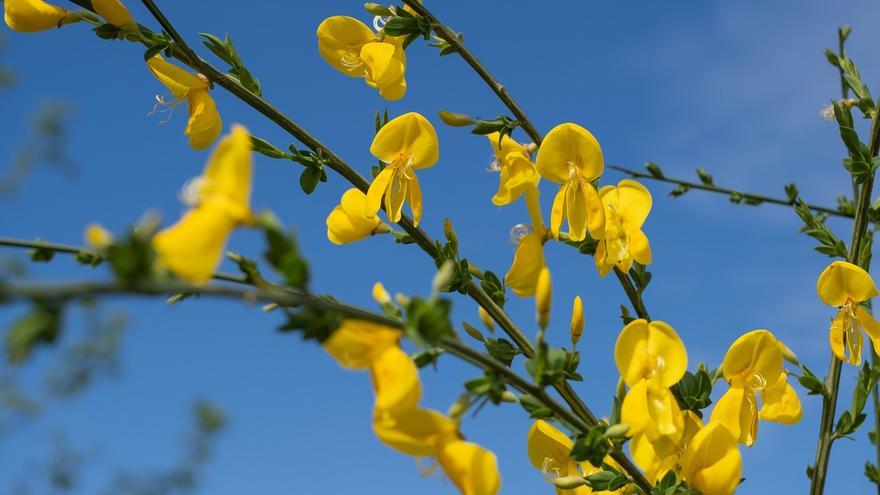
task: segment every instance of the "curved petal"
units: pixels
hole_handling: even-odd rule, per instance
[[[546,265],[543,253],[543,244],[541,236],[537,232],[532,232],[524,237],[519,243],[515,252],[513,262],[504,279],[506,285],[519,297],[529,297],[535,294],[537,286],[538,277],[542,269]]]
[[[408,195],[410,181],[400,173],[395,173],[392,177],[388,188],[385,195],[384,201],[386,212],[390,221],[395,222],[399,222],[402,216],[402,211],[403,205]]]
[[[382,443],[404,454],[415,456],[436,456],[439,446],[446,441],[457,438],[457,426],[451,419],[439,412],[429,409],[417,408],[396,416],[380,413],[374,418],[373,425],[374,432]]]
[[[739,337],[729,348],[722,362],[722,370],[725,378],[729,381],[740,379],[750,379],[752,375],[758,375],[765,384],[771,384],[776,383],[783,372],[783,356],[777,340],[773,334],[766,330],[754,330]]]
[[[331,212],[326,219],[327,233],[328,239],[334,244],[341,245],[357,241],[369,236],[372,230],[368,231],[361,230],[345,212],[341,206],[337,205]],[[372,218],[378,219],[377,216]]]
[[[631,179],[625,179],[620,181],[617,187],[618,196],[617,211],[618,215],[622,218],[625,226],[629,229],[640,229],[647,218],[652,206],[652,198],[648,189],[640,183]]]
[[[183,98],[187,96],[191,90],[206,89],[210,88],[208,82],[191,73],[186,70],[166,61],[162,56],[157,54],[150,58],[147,62],[148,67],[156,78],[177,98]]]
[[[601,239],[605,237],[605,223],[606,225],[605,210],[602,201],[592,184],[588,183],[582,183],[581,188],[583,192],[585,201],[587,216],[587,223],[591,234],[594,239]]]
[[[832,322],[829,333],[829,343],[832,350],[836,357],[842,361],[857,366],[861,364],[861,357],[863,341],[863,337],[860,329],[854,323],[847,313],[847,310],[844,309],[839,312]]]
[[[566,195],[566,210],[569,227],[569,237],[571,241],[580,241],[586,238],[587,230],[587,222],[589,214],[587,210],[587,188],[590,187],[582,183],[574,188],[568,188]]]
[[[643,319],[637,319],[626,325],[619,335],[615,345],[615,362],[625,383],[632,387],[643,379],[656,376],[664,387],[668,387],[676,383],[683,375],[687,365],[687,354],[683,343],[672,327],[663,322],[656,321],[649,323]]]
[[[573,442],[568,436],[546,421],[538,419],[534,422],[528,431],[527,440],[527,451],[530,462],[536,469],[554,473],[558,476],[565,476],[572,474],[568,470],[571,463],[570,452],[573,446]]]
[[[190,137],[188,144],[194,149],[208,149],[222,132],[222,120],[215,103],[207,90],[194,90],[189,92],[189,119],[183,134]]]
[[[349,319],[344,320],[323,344],[324,349],[344,368],[351,369],[368,369],[389,347],[396,346],[401,336],[401,332],[393,328],[363,320]]]
[[[435,164],[439,158],[439,142],[434,128],[426,118],[416,112],[410,112],[391,120],[380,129],[376,135],[369,151],[377,158],[387,163],[391,163],[401,157],[411,161],[413,169],[426,168]]]
[[[101,16],[109,23],[117,27],[121,28],[128,26],[134,25],[135,21],[126,7],[118,0],[92,0],[92,6],[97,13]]]
[[[341,73],[351,77],[363,77],[365,69],[359,58],[362,47],[366,44],[375,40],[375,34],[362,22],[354,18],[346,16],[334,16],[324,20],[319,26],[317,32],[319,53],[328,63]]]
[[[360,57],[364,61],[366,72],[367,83],[374,87],[381,88],[399,80],[403,77],[404,71],[404,65],[399,59],[394,57],[396,48],[392,43],[378,42],[369,42],[363,46],[360,52]]]
[[[631,436],[637,436],[645,432],[652,420],[648,413],[649,409],[648,404],[648,382],[645,380],[640,380],[632,386],[625,396],[621,406],[621,423],[628,425],[629,427],[627,434]]]
[[[577,167],[582,175],[588,182],[597,178],[602,174],[604,167],[604,161],[601,148],[595,137],[588,131],[582,127],[571,123],[564,123],[553,128],[545,137],[538,151],[536,162],[537,169],[541,176],[558,183],[566,182],[570,177],[569,165]]]
[[[697,490],[704,495],[731,495],[740,483],[742,471],[742,460],[734,437],[722,424],[710,422],[703,429],[694,436],[683,457],[683,475],[689,486]]]
[[[408,198],[413,216],[413,224],[416,228],[418,226],[422,217],[423,206],[422,197],[422,193],[418,179],[413,171],[412,176],[408,181]]]
[[[559,234],[563,219],[566,212],[565,201],[569,187],[566,185],[562,185],[554,199],[551,211],[551,232],[557,241],[559,238]]]
[[[823,270],[817,282],[817,291],[821,300],[831,306],[842,306],[849,299],[858,302],[864,302],[878,295],[878,291],[871,277],[865,270],[858,266],[844,261],[835,261]]]
[[[494,495],[499,491],[501,482],[495,455],[491,452],[476,444],[459,440],[455,440],[446,443],[441,446],[437,455],[438,461],[446,474],[463,495]]]
[[[375,395],[375,406],[376,414],[386,413],[396,417],[415,408],[421,397],[421,386],[416,366],[410,357],[397,346],[390,346],[371,365],[371,374]]]
[[[214,204],[226,208],[234,218],[241,220],[250,215],[250,198],[252,186],[253,168],[252,146],[250,136],[246,128],[240,125],[234,125],[230,133],[222,139],[212,153],[203,172],[199,188],[199,204]]]
[[[629,249],[634,261],[643,265],[648,265],[652,263],[652,255],[648,237],[640,230],[632,230],[627,233],[629,237]]]
[[[195,208],[186,213],[176,224],[161,231],[153,237],[152,244],[158,256],[158,263],[172,271],[177,276],[194,284],[200,285],[209,281],[222,260],[226,242],[236,223],[226,210],[208,205]]]
[[[772,386],[765,388],[762,394],[762,406],[759,412],[760,419],[785,424],[794,424],[800,421],[802,417],[802,406],[799,398],[795,390],[788,383],[784,373],[778,382]]]
[[[45,2],[41,0],[4,0],[4,15],[6,24],[16,32],[37,32],[57,28],[68,14],[66,9]]]
[[[857,306],[855,310],[855,316],[871,340],[875,353],[880,354],[880,323],[873,316],[860,306]]]
[[[373,181],[368,189],[366,207],[369,214],[374,215],[380,210],[382,203],[382,199],[386,192],[394,174],[394,167],[388,166],[383,169]]]
[[[605,277],[615,266],[615,260],[609,258],[607,247],[606,240],[600,240],[597,245],[594,255],[594,259],[598,272],[601,277]]]
[[[723,424],[730,433],[746,446],[751,446],[756,439],[758,427],[758,414],[755,396],[750,390],[740,386],[733,386],[723,394],[716,404],[711,413],[710,424],[715,423]]]

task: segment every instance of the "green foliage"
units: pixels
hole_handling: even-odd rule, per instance
[[[20,363],[31,355],[33,348],[40,344],[53,343],[56,339],[60,332],[62,306],[56,302],[35,300],[29,312],[17,321],[7,333],[5,341],[5,347],[7,359],[10,363]]]
[[[30,257],[32,262],[41,263],[47,263],[51,261],[54,257],[55,252],[53,250],[40,247],[39,248],[35,248],[30,251]]]
[[[570,454],[573,461],[588,461],[594,466],[602,466],[604,459],[611,450],[613,446],[611,442],[605,434],[608,427],[603,422],[589,428],[588,432],[578,435],[574,440],[574,444]]]
[[[615,491],[620,489],[630,483],[629,478],[623,473],[608,464],[602,464],[602,471],[593,474],[586,477],[587,485],[595,491],[601,492],[604,491]]]
[[[863,412],[866,404],[867,398],[880,376],[880,368],[872,366],[865,362],[859,373],[853,392],[852,400],[850,409],[841,414],[836,425],[834,434],[838,437],[846,437],[856,432],[859,427],[865,420],[868,416]]]
[[[393,11],[395,15],[386,22],[383,28],[384,32],[388,35],[395,36],[422,36],[425,40],[429,39],[431,29],[431,23],[426,18],[415,16],[402,8],[396,7]]]
[[[491,271],[484,271],[480,286],[499,307],[503,308],[506,301],[506,287],[502,281]]]
[[[794,205],[795,211],[805,224],[801,231],[802,232],[818,241],[820,245],[814,248],[817,251],[830,257],[835,257],[846,258],[848,253],[844,242],[836,237],[834,233],[824,224],[824,217],[814,216],[808,205],[799,198],[796,198]]]
[[[700,414],[701,410],[709,406],[712,402],[710,396],[712,389],[712,382],[708,372],[703,366],[700,366],[695,374],[687,371],[680,381],[674,385],[671,389],[679,405],[682,410],[690,410]]]
[[[449,300],[436,298],[425,299],[418,297],[413,297],[405,307],[406,321],[405,334],[417,345],[421,347],[428,347],[436,344],[444,337],[456,337],[450,319],[451,304]]]
[[[439,49],[439,56],[444,56],[458,52],[452,45],[445,40],[434,35],[432,38],[433,41],[428,45]],[[455,33],[455,35],[458,40],[463,42],[463,33]]]
[[[479,378],[473,379],[465,382],[465,387],[470,394],[479,397],[485,397],[494,404],[499,404],[502,400],[502,395],[506,389],[506,384],[502,377],[496,373],[488,370],[485,375]]]
[[[124,284],[134,284],[148,279],[152,276],[155,256],[151,245],[152,227],[134,229],[125,237],[109,246],[105,250],[105,256],[117,279]]]
[[[683,482],[679,482],[674,472],[670,469],[667,473],[651,490],[650,495],[699,495],[699,493],[687,487]]]
[[[231,67],[227,74],[239,82],[244,87],[257,96],[261,95],[261,87],[259,81],[253,77],[242,61],[229,36],[227,34],[223,40],[209,33],[199,33],[204,39],[203,44]]]
[[[288,311],[286,323],[279,327],[279,331],[301,331],[305,340],[315,340],[320,343],[324,343],[339,326],[344,318],[341,314],[314,308],[310,306],[303,308],[296,312]],[[334,299],[329,296],[323,296],[330,300]]]
[[[821,380],[805,366],[801,365],[802,375],[798,377],[798,381],[805,390],[807,390],[808,395],[824,395],[826,391],[824,382]]]
[[[510,136],[514,129],[520,125],[518,121],[502,115],[498,117],[490,120],[478,119],[471,131],[472,134],[483,135],[487,135],[495,132],[499,132],[498,145],[500,147],[503,136]]]
[[[674,198],[678,198],[688,192],[691,188],[691,187],[680,183],[677,187],[670,191],[669,195]]]
[[[660,179],[665,178],[665,177],[660,167],[656,163],[650,162],[645,163],[645,167],[648,172],[652,177]]]
[[[714,182],[713,178],[705,169],[701,167],[697,167],[696,170],[699,179],[703,185],[710,186],[714,186]]]
[[[577,350],[570,352],[563,348],[550,347],[544,341],[538,344],[535,356],[525,361],[526,369],[538,385],[544,386],[555,385],[565,380],[582,381],[582,376],[576,372],[580,361],[580,354]]]
[[[504,338],[488,338],[483,341],[488,353],[495,359],[509,367],[511,364],[514,358],[519,352],[510,341]]]
[[[294,233],[285,234],[279,228],[267,227],[264,231],[267,244],[267,248],[263,255],[266,260],[284,279],[288,286],[296,289],[305,290],[309,280],[309,270],[307,261],[300,255]]]
[[[646,266],[639,263],[634,263],[629,273],[629,276],[636,288],[640,295],[649,285],[652,279],[652,273],[646,270]]]
[[[419,369],[430,365],[436,365],[440,355],[444,352],[442,349],[433,347],[432,348],[428,348],[416,353],[411,356],[414,362]]]
[[[519,397],[519,403],[529,414],[530,418],[535,419],[546,419],[554,417],[554,412],[539,399],[531,395],[526,394]]]

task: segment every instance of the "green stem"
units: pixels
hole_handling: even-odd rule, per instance
[[[812,468],[810,495],[823,495],[831,449],[834,439],[833,431],[839,390],[842,362],[832,354],[826,384],[826,393],[823,397],[823,404],[815,462]],[[851,243],[847,261],[858,265],[861,244],[868,227],[868,214],[870,206],[874,180],[874,174],[870,173],[867,177],[860,188],[856,210]],[[880,145],[880,103],[879,101],[871,123],[869,143],[869,150],[872,156],[877,156]]]

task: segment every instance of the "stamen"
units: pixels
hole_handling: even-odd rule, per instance
[[[355,69],[363,66],[364,64],[363,60],[357,55],[351,52],[343,52],[339,60],[342,65],[349,69]]]
[[[163,125],[169,123],[173,115],[175,108],[186,100],[185,98],[179,98],[169,94],[164,95],[155,95],[156,102],[151,111],[146,115],[151,116],[161,113],[167,113],[168,115],[166,119],[160,121],[159,123]]]
[[[575,163],[571,161],[566,162],[568,169],[569,180],[576,181],[580,174],[580,170]]]
[[[376,15],[378,16],[374,16],[373,23],[374,30],[378,32],[383,29],[385,25],[390,19],[390,17],[385,17]]]
[[[548,483],[552,483],[554,479],[558,478],[560,475],[560,471],[555,460],[549,457],[545,457],[541,469],[543,475],[545,479]]]
[[[515,224],[510,230],[509,234],[509,238],[511,243],[516,245],[527,235],[532,231],[528,225],[522,224]]]
[[[199,202],[200,197],[200,193],[206,183],[206,179],[202,176],[196,176],[185,182],[179,193],[178,197],[181,202],[186,205],[192,207],[196,206]]]
[[[438,464],[436,459],[431,457],[416,457],[416,462],[419,474],[419,476],[423,477],[427,477],[431,475],[437,471]]]
[[[486,170],[487,172],[494,173],[500,172],[502,168],[502,164],[501,163],[497,158],[493,158],[493,159]]]

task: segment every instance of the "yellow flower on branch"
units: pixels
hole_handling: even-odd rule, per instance
[[[543,252],[543,238],[539,233],[533,232],[526,235],[520,240],[515,252],[513,262],[504,279],[505,284],[519,297],[530,297],[536,293],[539,274],[546,264]]]
[[[66,9],[48,3],[41,0],[4,0],[4,15],[6,24],[13,30],[19,32],[38,32],[60,27],[61,25],[79,21],[80,18],[78,14],[70,12]]]
[[[376,435],[382,443],[404,454],[415,456],[436,456],[439,446],[450,439],[458,439],[458,429],[456,423],[442,413],[429,409],[415,408],[397,415],[393,415],[383,411],[377,411],[374,417],[373,428]]]
[[[664,322],[658,321],[649,322],[643,319],[637,319],[626,325],[619,335],[615,345],[615,359],[618,369],[626,384],[631,387],[636,385],[639,381],[649,378],[658,378],[662,387],[670,387],[681,379],[687,367],[687,353],[683,343],[673,328]]]
[[[185,200],[193,207],[176,224],[161,231],[153,239],[153,246],[158,255],[159,264],[169,269],[178,276],[195,284],[202,284],[208,281],[221,262],[227,238],[237,226],[253,222],[250,204],[252,176],[252,147],[249,133],[243,126],[235,125],[229,135],[222,140],[212,154],[201,176],[191,181],[184,192]]]
[[[344,321],[323,344],[324,349],[344,368],[353,369],[367,369],[372,366],[387,349],[397,345],[401,337],[401,332],[393,328],[363,320],[349,318]]]
[[[172,109],[184,101],[188,101],[189,111],[189,118],[184,133],[189,138],[189,145],[195,149],[207,149],[222,132],[222,120],[213,99],[209,93],[210,84],[208,80],[202,76],[191,73],[168,62],[158,54],[147,61],[148,66],[155,77],[167,87],[174,98],[170,101],[160,98],[157,104]]]
[[[573,442],[568,436],[546,421],[539,419],[534,422],[529,430],[527,438],[527,451],[530,462],[536,469],[540,470],[546,479],[551,482],[556,478],[561,478],[580,474],[578,467],[578,463],[570,458],[570,453],[573,447]],[[559,495],[579,495],[591,493],[588,487],[579,487],[575,489],[569,490],[556,489]]]
[[[712,411],[711,421],[722,423],[740,443],[751,446],[757,437],[758,423],[759,417],[765,420],[789,424],[797,423],[802,417],[801,404],[795,391],[787,382],[783,364],[783,356],[780,344],[773,334],[766,330],[755,330],[740,337],[733,343],[725,356],[721,367],[724,377],[730,383],[730,388],[718,401]],[[763,404],[759,412],[757,403],[756,392],[761,392]]]
[[[496,167],[500,173],[498,190],[492,199],[492,203],[498,206],[508,205],[519,199],[529,188],[537,187],[541,178],[532,162],[528,147],[517,142],[506,135],[499,141],[499,132],[494,132],[487,135],[494,152],[495,160],[492,168]]]
[[[651,209],[652,201],[650,193],[645,186],[633,180],[625,179],[616,186],[605,186],[598,191],[605,209],[605,236],[599,241],[595,254],[595,263],[601,276],[605,276],[616,266],[625,272],[629,271],[634,261],[644,265],[650,264],[652,259],[648,238],[641,229]]]
[[[862,329],[866,332],[871,340],[875,352],[880,352],[880,323],[859,304],[878,296],[878,291],[871,276],[862,268],[854,264],[842,261],[835,261],[823,270],[817,282],[817,291],[821,300],[831,306],[840,307],[839,311],[831,324],[829,338],[831,348],[836,357],[842,361],[858,366],[861,362],[862,346],[863,342]]]
[[[698,491],[703,495],[729,495],[733,494],[741,479],[742,469],[742,460],[735,438],[724,425],[711,421],[694,436],[683,457],[683,476],[689,487]]]
[[[621,406],[621,422],[629,426],[628,435],[634,436],[643,435],[652,446],[658,457],[662,459],[672,455],[683,437],[685,425],[681,410],[673,393],[661,383],[658,377],[641,380],[628,390]]]
[[[571,315],[570,332],[572,347],[574,348],[582,335],[584,327],[583,302],[580,296],[576,296],[573,301],[572,316]]]
[[[548,180],[562,184],[554,200],[551,215],[551,230],[555,238],[559,239],[559,233],[563,218],[567,219],[569,227],[569,238],[573,241],[580,241],[586,238],[588,230],[595,239],[603,238],[605,226],[605,213],[603,204],[592,182],[600,177],[604,169],[604,161],[601,148],[597,140],[589,131],[575,124],[565,123],[557,126],[548,133],[539,149],[535,164],[540,175]]]
[[[422,215],[422,194],[415,170],[433,166],[439,158],[439,144],[435,130],[429,121],[420,114],[411,112],[391,120],[377,132],[370,149],[372,154],[387,165],[372,182],[367,193],[367,213],[375,215],[384,201],[385,210],[390,221],[397,222],[401,220],[403,203],[408,199],[413,216],[413,225],[418,225]]]
[[[350,188],[341,197],[340,204],[335,207],[326,219],[328,239],[335,244],[345,244],[358,241],[374,234],[380,229],[382,223],[378,216],[367,208],[367,196],[357,188]]]
[[[376,414],[386,414],[396,417],[415,408],[420,400],[422,391],[417,368],[414,362],[403,350],[396,346],[391,346],[386,348],[372,364],[370,369],[375,395],[375,406]]]
[[[494,495],[500,490],[501,482],[495,454],[481,446],[477,444],[460,440],[452,440],[442,444],[437,453],[437,459],[446,474],[463,495]]]
[[[405,49],[403,45],[404,37],[384,36],[381,41],[365,24],[349,16],[334,16],[324,20],[318,27],[317,32],[319,53],[332,66],[340,72],[351,77],[364,78],[368,85],[379,90],[381,97],[390,100],[400,100],[407,90],[405,77],[406,65]]]
[[[686,410],[681,412],[684,426],[681,438],[677,444],[668,452],[661,456],[657,452],[647,436],[643,434],[635,436],[630,442],[629,447],[632,456],[635,463],[644,470],[647,478],[656,483],[665,476],[667,472],[672,471],[679,477],[681,477],[682,468],[681,464],[684,453],[695,435],[704,426],[701,419],[694,411]]]
[[[120,0],[92,0],[92,6],[97,13],[101,16],[109,23],[121,29],[137,29],[136,22],[128,10]]]

